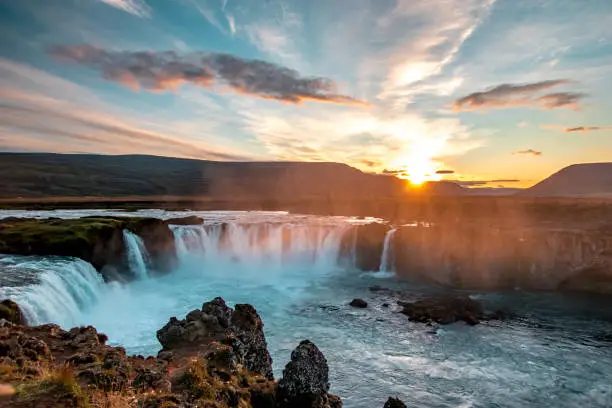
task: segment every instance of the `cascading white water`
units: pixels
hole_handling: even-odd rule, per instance
[[[138,279],[146,279],[148,276],[148,268],[149,256],[145,245],[142,239],[137,235],[127,230],[123,230],[123,234],[126,250],[128,265],[130,269]]]
[[[279,223],[230,223],[204,226],[172,226],[176,241],[177,252],[180,260],[184,262],[194,257],[203,258],[207,261],[229,262],[244,266],[273,268],[294,265],[311,265],[317,269],[336,268],[340,255],[340,246],[343,236],[352,227],[348,225],[318,225]]]
[[[18,303],[22,310],[28,323],[34,325],[52,322],[57,323],[65,327],[71,327],[76,324],[83,312],[96,303],[104,286],[103,279],[91,264],[77,258],[37,257],[18,257],[0,257],[0,267],[2,271],[2,284],[0,288],[0,299],[9,298]]]
[[[394,239],[397,228],[390,230],[386,233],[383,246],[383,250],[379,270],[381,272],[394,272],[395,266],[395,252]]]

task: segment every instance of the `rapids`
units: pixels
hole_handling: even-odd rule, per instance
[[[161,348],[154,334],[172,316],[181,317],[212,297],[221,296],[231,304],[251,302],[262,316],[277,378],[293,349],[303,338],[309,338],[324,352],[330,365],[332,392],[342,396],[345,408],[380,408],[388,396],[399,396],[411,407],[518,407],[533,406],[576,407],[612,407],[612,303],[602,298],[522,293],[472,294],[493,308],[506,307],[516,315],[507,322],[491,322],[474,327],[457,324],[436,329],[407,321],[397,310],[394,299],[367,289],[374,284],[401,289],[414,296],[438,290],[401,281],[390,272],[393,232],[387,235],[380,274],[362,273],[351,268],[353,253],[341,254],[340,241],[356,224],[374,221],[337,217],[296,216],[284,213],[140,211],[137,215],[167,218],[197,214],[206,219],[203,226],[173,226],[180,266],[174,273],[159,277],[148,277],[147,256],[136,235],[125,240],[132,270],[139,279],[129,284],[105,284],[90,264],[72,258],[0,257],[0,298],[10,297],[22,306],[30,323],[56,322],[66,327],[91,324],[109,336],[111,344],[124,346],[130,354],[152,355]],[[85,211],[21,212],[5,211],[0,216],[73,217],[92,215]],[[356,296],[367,300],[371,307],[363,310],[346,306]],[[99,215],[136,215],[122,212],[95,212]]]

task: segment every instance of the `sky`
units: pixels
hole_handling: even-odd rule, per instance
[[[117,154],[148,154],[214,160],[340,161],[367,172],[393,174],[419,183],[428,180],[452,180],[469,187],[527,187],[572,163],[612,161],[612,1],[608,0],[39,0],[0,0],[0,151]]]

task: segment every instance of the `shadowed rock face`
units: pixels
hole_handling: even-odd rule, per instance
[[[395,237],[397,268],[398,274],[453,287],[472,289],[513,289],[517,287],[540,290],[573,290],[608,293],[612,293],[612,232],[605,230],[567,230],[542,227],[538,228],[519,227],[502,229],[483,223],[458,223],[450,224],[400,228]]]
[[[157,333],[157,337],[163,347],[162,354],[169,351],[178,353],[187,352],[192,353],[202,348],[206,349],[209,343],[214,341],[231,346],[231,350],[238,364],[242,365],[249,372],[260,374],[269,379],[273,378],[272,369],[272,360],[267,349],[267,345],[263,329],[263,323],[256,311],[251,305],[243,304],[236,305],[236,310],[229,308],[221,298],[215,298],[214,300],[204,303],[201,310],[195,310],[189,313],[185,320],[179,320],[174,317],[161,329]]]
[[[9,299],[4,299],[0,304],[0,320],[4,319],[8,322],[15,324],[21,325],[26,323],[25,319],[19,307],[16,303]]]
[[[355,267],[363,271],[378,271],[380,266],[385,236],[389,229],[388,225],[377,223],[356,226],[352,234],[346,234],[341,245],[343,254],[346,254],[355,251]]]

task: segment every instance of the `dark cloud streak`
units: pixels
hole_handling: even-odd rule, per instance
[[[227,85],[236,92],[261,98],[296,104],[308,101],[367,106],[366,102],[344,95],[336,93],[336,85],[331,79],[320,77],[302,77],[297,71],[265,61],[244,59],[229,54],[196,52],[184,56],[172,51],[111,51],[89,45],[54,46],[47,51],[53,56],[62,61],[79,64],[101,72],[102,77],[134,89],[145,89],[153,91],[165,91],[174,89],[183,84],[187,83],[206,88],[210,88],[217,84]]]
[[[602,126],[604,127],[596,126],[579,126],[581,127],[568,128],[564,129],[564,132],[568,133],[579,132],[584,132],[584,133],[592,131],[608,130],[612,130],[612,126]]]
[[[525,84],[503,84],[484,91],[473,93],[454,101],[452,108],[456,111],[467,111],[483,109],[508,108],[517,107],[531,107],[545,109],[567,108],[577,110],[579,109],[579,101],[587,95],[582,93],[568,92],[559,92],[536,96],[537,93],[571,83],[571,81],[564,79],[557,79]]]
[[[518,151],[513,153],[513,154],[518,155],[526,155],[541,156],[543,153],[541,151],[537,151],[532,149],[527,149],[529,150]]]

